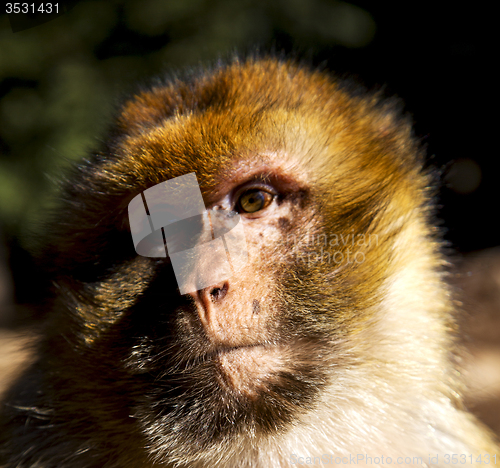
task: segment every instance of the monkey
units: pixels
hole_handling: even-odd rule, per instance
[[[52,218],[47,222],[37,255],[54,285],[47,303],[48,315],[33,362],[4,398],[0,420],[0,465],[7,468],[284,467],[325,464],[448,466],[453,458],[470,467],[496,463],[499,452],[493,436],[463,407],[455,299],[446,282],[447,264],[434,218],[435,174],[425,167],[425,151],[397,102],[371,91],[354,92],[342,80],[294,61],[268,57],[235,59],[197,73],[157,81],[124,101],[101,148],[71,170]],[[174,253],[164,231],[159,255],[139,255],[134,246],[130,206],[147,201],[151,188],[180,179],[194,173],[206,212],[235,218],[243,231],[247,259],[237,272],[214,282],[181,290],[173,268]],[[209,254],[202,260],[212,272]]]

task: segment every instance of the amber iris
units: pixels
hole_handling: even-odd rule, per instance
[[[252,189],[243,193],[240,197],[238,201],[239,208],[244,212],[249,213],[254,213],[259,211],[267,207],[271,203],[273,196],[269,193],[259,189]]]

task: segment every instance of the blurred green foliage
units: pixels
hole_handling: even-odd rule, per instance
[[[375,23],[368,12],[349,3],[330,0],[278,0],[274,2],[258,0],[129,0],[125,1],[81,1],[69,12],[47,23],[13,34],[6,15],[0,16],[0,229],[18,236],[25,225],[32,225],[54,194],[57,179],[65,167],[98,145],[98,138],[102,137],[114,103],[118,96],[134,82],[163,71],[193,65],[257,45],[267,48],[284,40],[304,47],[323,46],[363,47],[371,41],[375,32]]]

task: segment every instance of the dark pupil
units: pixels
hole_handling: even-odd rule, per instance
[[[247,211],[257,211],[262,208],[264,201],[264,196],[259,192],[254,192],[243,197],[242,202],[242,208]]]

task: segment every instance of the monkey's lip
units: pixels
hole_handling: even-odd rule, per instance
[[[245,345],[229,346],[222,346],[216,349],[216,353],[230,353],[231,351],[235,351],[239,349],[263,348],[265,347],[263,343],[256,343],[254,344]]]
[[[241,351],[242,350],[250,350],[255,348],[259,348],[264,349],[270,346],[267,346],[262,343],[256,343],[254,344],[243,345],[231,346],[223,346],[217,347],[215,351],[214,352],[215,355],[219,355],[228,354]]]
[[[254,343],[256,344],[238,345],[224,345],[214,346],[212,350],[197,356],[203,360],[212,360],[218,357],[222,356],[229,355],[241,352],[250,352],[255,349],[268,349],[272,346],[261,343]]]
[[[259,391],[267,388],[269,383],[275,381],[280,372],[284,370],[285,366],[283,358],[283,349],[278,346],[267,345],[259,343],[257,344],[227,347],[219,348],[215,359],[218,363],[226,384],[231,388],[249,396],[256,396]]]

